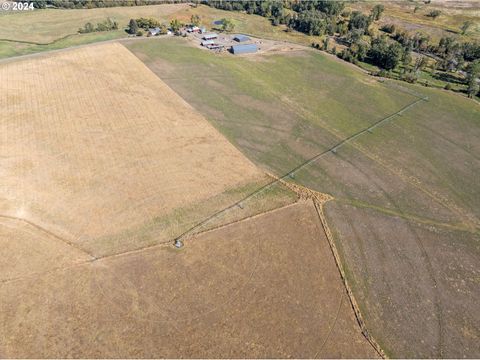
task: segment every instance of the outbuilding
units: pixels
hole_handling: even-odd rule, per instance
[[[204,40],[211,40],[219,38],[217,37],[219,36],[215,33],[206,33],[208,34],[204,34],[203,37]]]
[[[206,47],[210,45],[214,45],[215,43],[215,41],[213,40],[205,40],[201,42],[201,45]]]
[[[234,35],[236,36],[232,39],[238,42],[245,42],[250,40],[250,38],[248,36],[240,34],[236,35]]]
[[[154,27],[156,28],[151,28],[148,30],[148,34],[152,36],[155,36],[160,34],[160,28],[158,27]]]
[[[243,44],[239,45],[234,45],[231,47],[231,51],[233,54],[237,54],[254,53],[258,51],[258,48],[256,44]]]

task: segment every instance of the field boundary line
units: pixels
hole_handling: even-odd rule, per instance
[[[318,216],[328,242],[329,246],[334,258],[334,261],[339,272],[356,319],[362,334],[380,356],[385,359],[387,357],[381,347],[369,333],[362,315],[358,304],[355,299],[352,291],[347,279],[338,251],[334,242],[333,236],[326,220],[323,209],[324,204],[335,199],[333,196],[324,193],[318,192],[300,185],[287,182],[283,179],[277,178],[279,182],[283,184],[298,194],[301,199],[311,200]],[[267,174],[270,176],[275,178],[275,175]]]
[[[325,202],[319,202],[315,199],[312,199],[316,211],[333,255],[336,266],[339,272],[347,293],[349,300],[362,334],[374,349],[383,359],[387,358],[386,354],[377,342],[370,334],[366,326],[366,324],[361,313],[360,308],[354,296],[346,276],[338,251],[334,242],[333,236],[327,222],[323,209]]]
[[[72,36],[81,34],[79,33],[71,33],[59,38],[55,39],[50,42],[44,43],[40,43],[32,41],[22,40],[18,40],[10,39],[0,38],[0,41],[7,42],[36,45],[41,46],[48,46]]]
[[[9,215],[0,214],[0,218],[4,218],[24,223],[48,235],[69,246],[87,255],[92,259],[95,259],[95,256],[91,253],[78,245],[62,237],[43,227],[31,221],[24,218],[17,217]]]

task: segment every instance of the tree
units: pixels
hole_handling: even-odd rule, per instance
[[[468,66],[466,70],[467,72],[467,91],[468,97],[473,98],[479,91],[478,76],[479,78],[480,72],[480,60],[476,60],[476,61],[471,62]]]
[[[466,34],[473,24],[473,22],[471,21],[465,21],[461,27],[461,34],[464,35]]]
[[[144,18],[143,17],[136,19],[136,20],[138,27],[143,29],[146,31],[148,31],[148,29],[153,28],[159,27],[162,25],[161,24],[157,19],[153,18]]]
[[[323,42],[322,48],[324,51],[328,51],[329,39],[330,38],[326,37]]]
[[[128,29],[128,33],[133,34],[137,34],[138,30],[139,30],[138,27],[137,23],[135,19],[131,19],[129,23]]]
[[[395,34],[396,28],[394,24],[385,24],[379,29],[387,33],[391,34]]]
[[[90,33],[95,31],[95,29],[92,23],[88,22],[84,25],[84,27],[79,29],[79,33]]]
[[[323,1],[318,1],[315,6],[316,9],[322,12],[332,16],[337,16],[343,12],[345,6],[344,2],[340,1],[335,1],[321,0]]]
[[[233,31],[233,30],[235,26],[232,20],[226,18],[222,18],[224,19],[221,19],[221,27],[222,31],[230,32]]]
[[[469,98],[473,98],[479,91],[480,87],[477,81],[472,79],[473,80],[469,81],[467,88],[467,93]]]
[[[367,29],[370,24],[371,19],[367,16],[358,11],[353,11],[355,12],[352,12],[348,26],[349,30],[357,29],[361,29],[364,31]]]
[[[201,19],[199,15],[194,14],[193,16],[192,14],[190,21],[193,26],[199,26],[201,22]]]
[[[41,9],[45,9],[47,4],[47,1],[45,0],[32,0],[33,3],[35,8]]]
[[[439,16],[441,15],[441,11],[439,10],[434,10],[430,11],[427,15],[427,16],[432,18],[435,19]]]
[[[372,45],[368,53],[373,62],[384,69],[391,70],[395,68],[400,62],[404,56],[404,49],[400,44],[396,42],[388,44],[385,38],[381,37],[382,38],[377,38],[372,41]]]
[[[422,56],[418,57],[415,63],[415,68],[414,66],[415,72],[422,71],[426,66],[428,62],[427,58],[425,56]]]
[[[181,22],[177,19],[173,19],[170,23],[170,27],[171,29],[174,33],[178,33],[180,29],[182,26]]]
[[[307,10],[300,13],[299,15],[292,19],[292,26],[295,30],[311,35],[323,35],[326,29],[327,23],[325,14],[319,11],[315,10]]]
[[[402,60],[403,65],[406,66],[410,65],[411,61],[412,63],[412,59],[411,52],[406,50]]]
[[[376,21],[380,19],[381,15],[384,11],[384,7],[382,4],[378,4],[374,6],[371,11],[371,17],[372,17],[374,21]]]

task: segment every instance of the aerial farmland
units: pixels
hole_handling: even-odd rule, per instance
[[[479,10],[473,1],[390,4],[375,2],[268,2],[232,2],[230,7],[219,1],[177,4],[113,2],[107,7],[97,1],[63,2],[46,0],[19,11],[17,2],[1,2],[0,30],[0,358],[479,358],[480,333],[480,117]],[[384,48],[392,57],[386,60],[377,54]],[[411,53],[402,48],[411,35]],[[404,52],[388,70],[396,51]]]

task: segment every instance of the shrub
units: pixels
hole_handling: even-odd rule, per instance
[[[396,29],[394,24],[386,24],[381,27],[381,30],[385,32],[390,34],[394,34]]]
[[[434,10],[430,11],[427,15],[427,16],[432,18],[434,19],[441,15],[441,11],[439,10]]]

